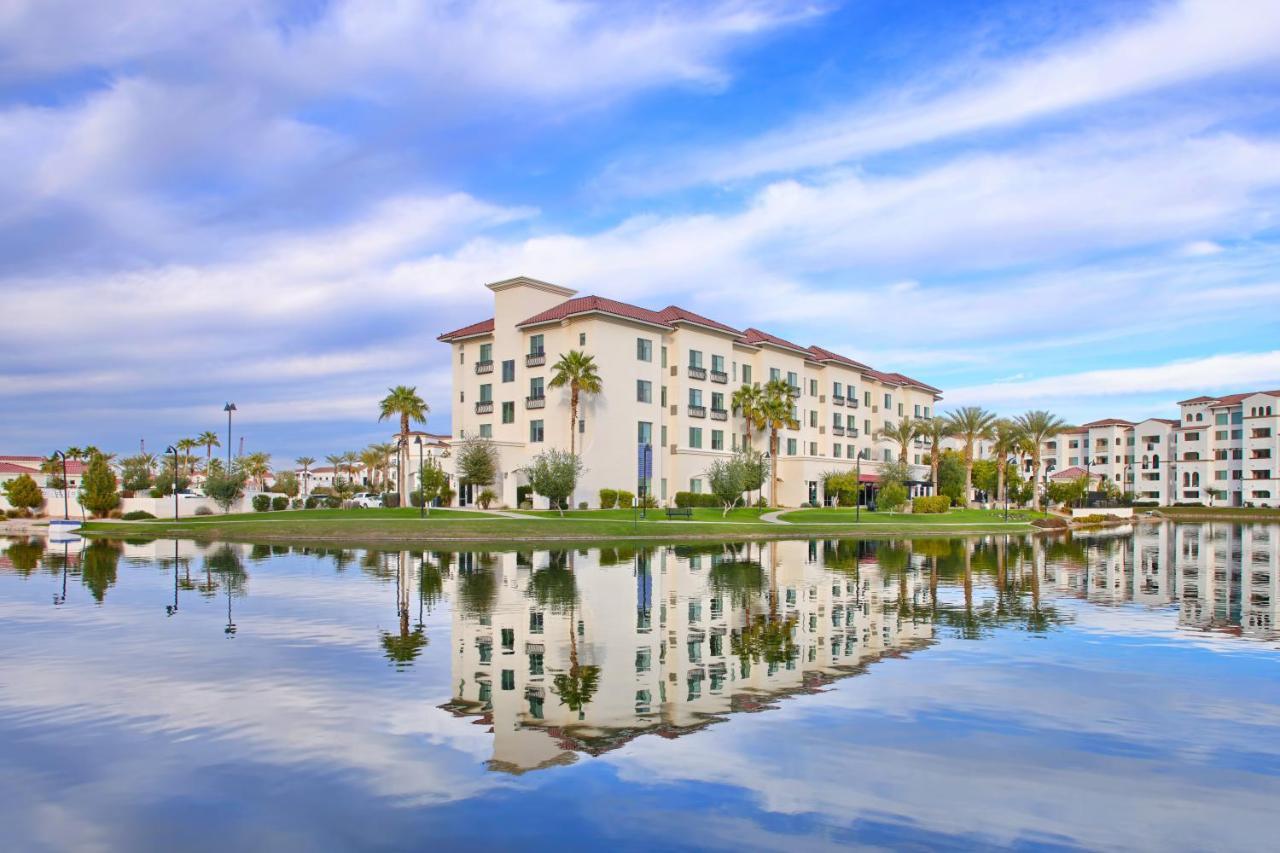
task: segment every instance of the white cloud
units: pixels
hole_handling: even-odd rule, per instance
[[[1174,392],[1197,393],[1216,393],[1280,388],[1280,350],[1230,353],[1177,361],[1147,367],[1100,369],[1012,382],[1001,382],[948,390],[947,402],[958,405],[972,403],[989,405],[1026,404]]]
[[[660,169],[639,171],[627,185],[640,190],[690,183],[731,181],[759,175],[834,165],[868,155],[984,130],[1014,126],[1047,116],[1244,69],[1280,65],[1280,5],[1252,0],[1186,0],[1159,5],[1152,16],[1035,56],[945,75],[973,81],[948,90],[900,91],[897,96],[854,105],[846,110],[803,119],[792,126],[740,144],[692,154],[682,163],[665,162]]]

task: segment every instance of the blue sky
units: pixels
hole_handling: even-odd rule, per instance
[[[740,327],[755,324],[946,388],[944,406],[977,403],[1007,414],[1042,406],[1072,419],[1169,415],[1175,400],[1201,393],[1280,386],[1280,4],[1263,0],[1156,2],[802,2],[606,3],[529,0],[513,3],[214,0],[175,4],[129,0],[87,7],[71,0],[20,1],[0,15],[0,253],[0,452],[36,452],[86,442],[124,451],[223,426],[222,403],[235,400],[247,449],[322,456],[383,438],[375,403],[389,384],[415,384],[432,405],[431,429],[448,430],[448,353],[435,334],[489,315],[484,282],[523,274],[654,307],[676,302]]]

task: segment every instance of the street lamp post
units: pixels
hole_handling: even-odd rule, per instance
[[[64,452],[60,450],[55,450],[54,455],[60,458],[63,477],[64,509],[64,520],[69,520],[69,498],[68,493],[69,485],[67,477],[66,456]]]
[[[855,513],[855,523],[860,523],[860,511],[862,502],[863,488],[861,478],[861,452],[859,451],[856,458],[856,477],[857,485],[856,490]]]
[[[179,460],[178,451],[175,446],[170,446],[166,448],[166,453],[172,453],[174,458],[174,468],[172,485],[174,500],[174,518],[176,522],[179,517],[179,511],[178,482]]]
[[[1004,521],[1008,523],[1009,499],[1009,480],[1007,475],[1004,484]],[[1011,458],[1007,461],[1006,468],[1017,465],[1016,459]]]
[[[228,423],[227,434],[227,473],[230,474],[231,468],[232,420],[232,413],[238,409],[233,402],[227,402],[224,406],[224,410],[227,414]]]

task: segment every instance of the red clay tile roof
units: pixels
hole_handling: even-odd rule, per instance
[[[1086,469],[1079,466],[1072,466],[1050,474],[1050,479],[1070,479],[1074,480],[1079,478],[1087,473]]]
[[[940,394],[942,393],[941,390],[902,374],[898,373],[885,374],[901,384],[910,385]]]
[[[1086,427],[1126,426],[1130,427],[1133,426],[1133,422],[1121,419],[1113,418],[1108,418],[1089,422],[1081,426]]]
[[[493,332],[495,324],[493,318],[490,318],[438,336],[438,340],[443,341],[455,340],[463,338],[475,336]]]
[[[751,327],[744,331],[742,339],[745,343],[756,345],[764,343],[792,350],[812,358],[812,351],[791,342],[755,328]]]
[[[1179,401],[1178,405],[1182,405],[1195,404],[1207,402],[1213,402],[1216,398],[1205,396],[1198,396],[1183,401]]]
[[[832,361],[849,366],[862,371],[871,371],[870,367],[847,357],[818,346],[810,346],[809,351],[817,361]]]
[[[0,474],[28,474],[37,473],[34,469],[15,464],[10,462],[0,461]]]
[[[598,296],[586,296],[571,299],[516,324],[519,327],[559,321],[575,315],[595,312],[604,313],[640,322],[664,326],[668,325],[658,313],[636,306]]]
[[[33,462],[40,463],[44,461],[47,457],[43,457],[31,455],[0,454],[0,460],[5,461]]]
[[[681,320],[708,327],[738,336],[743,335],[742,331],[710,319],[674,305],[670,305],[656,313],[665,322],[669,324]]]

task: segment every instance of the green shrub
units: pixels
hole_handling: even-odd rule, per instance
[[[293,498],[290,502],[291,508],[296,510],[302,508],[305,502],[300,498]]]
[[[916,514],[946,514],[951,504],[951,498],[947,495],[938,495],[936,496],[925,496],[917,497],[912,500],[912,511]]]
[[[271,497],[266,494],[258,494],[253,497],[251,502],[254,512],[268,512],[271,508]]]
[[[579,510],[585,510],[589,509],[589,503],[586,501],[580,501],[578,507]]]
[[[890,481],[881,487],[877,501],[877,510],[894,512],[907,502],[907,493],[905,487],[898,483]]]
[[[136,510],[127,512],[122,515],[123,520],[131,521],[153,519],[157,517],[149,512],[142,510]]]
[[[289,504],[289,499],[286,495],[280,494],[271,498],[271,509],[274,511],[282,511],[287,509]]]
[[[624,490],[617,490],[617,506],[620,508],[631,508],[635,496],[632,492]]]
[[[200,516],[208,516],[213,514],[212,509],[204,504],[196,508],[193,515]]]
[[[18,509],[34,509],[43,505],[44,501],[43,493],[32,478],[25,473],[4,483],[3,489],[9,502]]]
[[[647,494],[640,499],[640,507],[647,509],[656,509],[658,506],[658,500],[651,494]]]
[[[695,493],[687,492],[677,492],[674,497],[675,506],[683,508],[695,507],[710,508],[723,508],[719,500],[714,494],[704,493]]]
[[[440,506],[450,506],[453,502],[456,496],[455,490],[451,487],[446,485],[440,492]]]
[[[497,496],[493,490],[486,488],[480,492],[476,499],[481,508],[486,510],[497,500]]]
[[[389,492],[382,495],[382,502],[384,507],[389,508],[400,508],[400,497],[399,493]]]
[[[617,490],[605,488],[599,490],[599,503],[601,509],[613,509],[617,504],[618,494]]]

